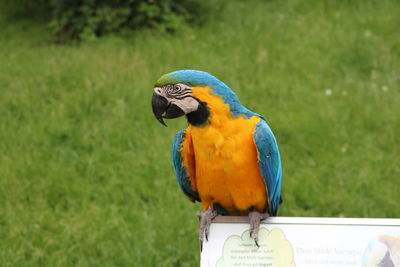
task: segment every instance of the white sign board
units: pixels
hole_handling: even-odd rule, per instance
[[[400,267],[400,219],[364,219],[342,218],[307,218],[285,217],[273,217],[263,221],[260,227],[259,238],[259,247],[256,246],[254,240],[250,239],[248,217],[218,216],[211,225],[209,240],[204,242],[201,257],[201,267],[257,267],[279,266],[284,267],[332,267],[336,266],[351,267]]]

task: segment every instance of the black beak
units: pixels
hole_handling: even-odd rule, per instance
[[[171,103],[165,98],[155,93],[153,93],[152,100],[152,107],[153,113],[159,122],[165,126],[167,126],[163,120],[165,118],[170,119],[179,117],[183,115],[185,115],[184,111],[176,105]]]

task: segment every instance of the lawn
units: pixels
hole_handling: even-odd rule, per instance
[[[129,37],[109,36],[77,45],[57,45],[50,42],[51,38],[45,24],[39,21],[1,21],[0,36],[0,266],[197,266],[199,261],[196,212],[201,205],[190,203],[180,191],[174,176],[170,155],[172,140],[176,132],[188,125],[184,119],[168,121],[169,127],[165,128],[154,119],[150,106],[153,84],[164,73],[179,69],[198,69],[210,72],[229,85],[248,108],[265,116],[278,140],[283,163],[283,201],[279,216],[400,217],[400,152],[400,35],[400,2],[395,0],[365,1],[251,1],[229,1],[208,14],[206,23],[200,27],[184,27],[173,35],[144,30]]]

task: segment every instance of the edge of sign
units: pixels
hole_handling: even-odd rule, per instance
[[[322,225],[366,225],[364,226],[373,225],[400,226],[400,219],[394,218],[344,218],[322,217],[270,217],[260,222],[263,224],[307,224],[311,225],[315,224]],[[249,223],[249,220],[247,216],[218,216],[211,222],[216,223]]]

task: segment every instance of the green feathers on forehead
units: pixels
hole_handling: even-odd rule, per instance
[[[162,87],[169,84],[174,84],[181,83],[185,84],[189,86],[206,86],[211,87],[214,93],[220,96],[225,99],[228,98],[238,101],[237,97],[231,89],[221,81],[212,75],[206,72],[195,70],[181,70],[177,71],[165,74],[156,82],[155,87]]]
[[[160,87],[164,86],[168,84],[174,84],[179,83],[178,79],[177,79],[170,74],[172,73],[169,73],[162,76],[162,77],[158,79],[155,85],[156,87]]]
[[[206,74],[205,72],[190,70],[183,70],[179,71],[175,71],[170,73],[165,74],[159,78],[155,85],[157,87],[161,87],[170,84],[174,84],[181,83],[185,84],[189,86],[204,85],[204,86],[209,84],[205,83],[200,83],[197,79],[198,74]]]

